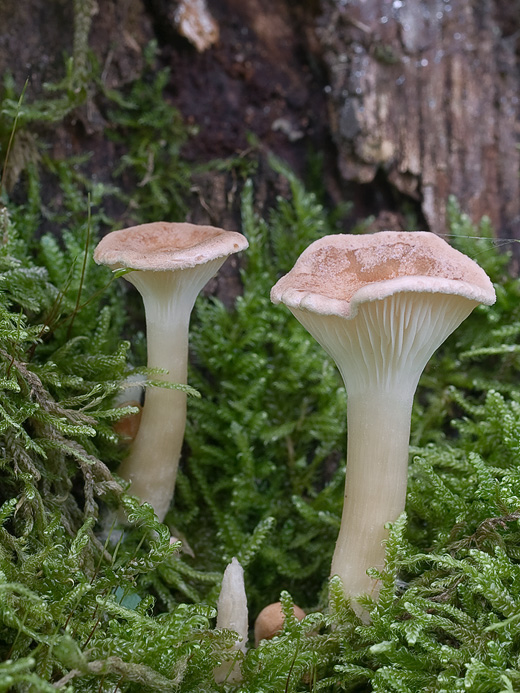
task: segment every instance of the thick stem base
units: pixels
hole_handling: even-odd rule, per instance
[[[337,575],[342,579],[346,596],[354,598],[366,593],[376,599],[379,589],[379,582],[367,576],[366,571],[372,567],[383,569],[385,552],[384,543],[388,535],[385,524],[394,521],[404,511],[406,495],[411,410],[413,394],[405,399],[401,393],[363,393],[348,398],[348,441],[345,498],[340,530],[331,567],[331,575]]]

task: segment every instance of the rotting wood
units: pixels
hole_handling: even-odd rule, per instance
[[[381,169],[398,191],[418,201],[430,229],[438,233],[446,233],[446,203],[449,194],[456,195],[463,209],[476,220],[487,214],[500,235],[518,237],[520,233],[519,154],[517,146],[518,128],[518,70],[514,31],[508,39],[495,20],[500,11],[491,0],[476,3],[469,0],[345,0],[322,0],[323,13],[319,21],[318,34],[331,81],[328,87],[331,128],[338,150],[339,168],[345,180],[370,184]]]

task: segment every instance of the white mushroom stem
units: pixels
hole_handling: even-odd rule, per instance
[[[152,377],[168,383],[187,384],[189,322],[192,309],[198,293],[225,261],[225,256],[194,267],[170,271],[134,271],[124,276],[141,292],[145,308],[147,339],[148,367],[168,371]],[[186,422],[186,395],[183,391],[154,387],[147,387],[140,426],[129,455],[120,466],[118,474],[131,483],[130,492],[152,505],[160,522],[164,519],[173,495]]]
[[[367,576],[366,570],[371,567],[382,569],[384,564],[384,541],[387,537],[386,523],[395,520],[405,508],[411,411],[413,395],[403,398],[402,393],[390,393],[368,392],[364,395],[348,396],[348,429],[347,464],[345,486],[345,497],[340,529],[331,566],[331,575],[340,575],[348,595],[370,594],[375,597],[379,588],[377,582]]]
[[[405,508],[411,411],[414,395],[420,375],[433,352],[476,306],[477,302],[461,296],[438,293],[404,292],[359,304],[349,318],[331,315],[323,315],[291,307],[292,312],[334,359],[344,379],[348,397],[347,409],[348,437],[345,498],[340,530],[332,562],[331,575],[339,575],[343,582],[345,593],[353,599],[365,593],[377,598],[379,583],[367,576],[368,568],[384,568],[385,551],[384,542],[388,535],[385,524],[396,520]],[[363,612],[353,604],[359,614],[363,616]]]

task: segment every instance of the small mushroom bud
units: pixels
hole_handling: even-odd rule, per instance
[[[285,616],[283,612],[281,603],[280,601],[267,605],[259,614],[255,622],[254,632],[255,638],[255,646],[258,646],[261,640],[272,638],[283,630],[285,620]],[[306,616],[305,612],[298,606],[294,604],[293,609],[294,616],[300,621]]]
[[[248,625],[248,615],[247,598],[245,589],[243,568],[237,559],[233,557],[231,562],[226,568],[224,572],[221,589],[217,605],[217,620],[216,625],[218,629],[228,629],[236,632],[239,637],[232,647],[232,651],[245,653],[247,649]],[[240,681],[241,673],[238,660],[226,661],[214,671],[215,680],[219,683],[228,682],[230,683]]]

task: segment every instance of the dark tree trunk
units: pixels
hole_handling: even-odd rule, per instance
[[[20,91],[29,76],[28,101],[41,96],[43,83],[64,76],[63,53],[79,54],[82,40],[88,40],[101,65],[104,84],[115,89],[136,78],[143,65],[143,48],[153,37],[159,42],[161,63],[171,67],[171,81],[165,97],[180,109],[185,119],[201,129],[184,153],[196,162],[239,154],[248,148],[248,133],[254,133],[265,151],[273,151],[305,178],[309,149],[325,152],[323,182],[332,201],[352,199],[355,212],[346,223],[346,229],[362,214],[382,215],[377,224],[399,226],[402,202],[410,203],[421,224],[438,233],[446,233],[446,201],[451,193],[475,220],[487,213],[501,236],[520,236],[518,122],[518,34],[520,27],[519,1],[491,0],[318,0],[296,3],[286,0],[206,0],[190,0],[187,6],[194,13],[207,12],[193,32],[179,21],[180,0],[25,0],[0,0],[0,73],[11,71]],[[92,152],[92,171],[100,180],[108,180],[117,155],[105,136],[103,111],[93,94],[87,106],[44,134],[57,154]],[[238,227],[235,181],[228,172],[201,177],[193,192],[191,218]],[[260,201],[284,189],[261,158],[255,181]]]

